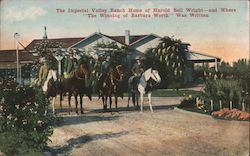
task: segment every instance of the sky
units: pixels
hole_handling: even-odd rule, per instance
[[[182,0],[173,1],[153,0],[95,0],[92,1],[82,0],[1,0],[0,7],[0,50],[11,49],[15,49],[15,44],[14,33],[18,32],[20,35],[20,42],[26,46],[34,39],[42,39],[44,32],[44,26],[46,26],[48,38],[84,37],[88,36],[96,32],[100,32],[109,35],[124,35],[126,30],[130,30],[130,35],[135,35],[148,34],[152,33],[161,36],[172,36],[175,38],[191,44],[190,49],[199,52],[219,57],[225,61],[231,62],[243,58],[249,58],[249,2],[246,0],[195,0],[188,1]],[[123,18],[119,19],[115,18],[100,18],[98,13],[93,13],[98,16],[95,18],[90,18],[84,13],[72,13],[68,12],[69,7],[71,9],[88,9],[88,13],[92,13],[93,8],[96,9],[105,9],[109,10],[110,8],[123,9],[133,8],[134,9],[142,9],[146,13],[144,10],[149,8],[151,12],[154,8],[163,9],[168,7],[171,11],[168,18]],[[203,14],[208,14],[209,17],[189,17],[189,13],[186,12],[186,8],[191,8],[207,10],[210,9],[217,9],[217,12],[199,12]],[[184,10],[183,14],[187,14],[187,17],[177,17],[175,12],[172,11],[176,8]],[[234,12],[221,12],[220,8],[236,9]],[[65,9],[65,13],[58,13],[56,9]]]

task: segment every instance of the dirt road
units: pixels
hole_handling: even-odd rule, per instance
[[[85,115],[64,115],[59,126],[55,128],[54,133],[51,138],[52,143],[49,143],[50,151],[53,155],[94,156],[129,156],[133,155],[137,156],[146,155],[150,156],[173,155],[196,155],[200,156],[205,155],[238,155],[247,156],[249,153],[249,122],[227,121],[214,119],[210,117],[182,111],[174,108],[173,104],[178,104],[181,98],[154,98],[154,113],[150,113],[148,106],[143,114],[136,111],[125,109],[126,105],[126,99],[119,102],[120,112],[112,114],[107,112],[103,114],[101,107],[100,102],[95,99],[91,102],[85,102]]]

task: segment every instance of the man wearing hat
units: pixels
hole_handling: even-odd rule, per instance
[[[111,71],[111,62],[110,58],[111,60],[110,56],[106,56],[106,59],[102,62],[101,67],[101,73],[98,83],[97,88],[98,86],[99,96],[103,95],[102,94],[102,88],[106,85],[104,81],[104,80],[106,76],[109,71],[110,69]]]
[[[74,70],[77,66],[77,60],[78,59],[74,58],[74,53],[72,49],[70,49],[69,54],[70,55],[66,57],[64,61],[64,78],[69,78],[73,76],[74,72]]]
[[[137,62],[133,65],[132,70],[131,70],[134,76],[140,77],[141,75],[144,71],[144,67],[141,61],[141,58],[137,58],[136,61]]]
[[[37,84],[39,86],[43,86],[45,81],[46,81],[49,70],[49,68],[47,60],[43,57],[40,59],[40,63],[42,64],[39,70],[39,72]]]
[[[111,60],[110,56],[107,56],[105,60],[102,62],[101,67],[101,72],[100,81],[102,85],[104,80],[104,79],[106,76],[111,67],[111,63],[110,58]]]
[[[136,60],[136,61],[131,70],[133,75],[134,75],[133,80],[134,84],[136,84],[136,86],[139,82],[141,76],[144,71],[144,68],[145,70],[143,63],[142,65],[141,59],[139,56]]]

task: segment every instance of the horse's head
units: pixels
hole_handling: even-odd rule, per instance
[[[89,78],[89,73],[87,65],[83,63],[84,64],[80,64],[76,69],[75,72],[75,76],[79,79],[85,79],[85,80]]]
[[[154,80],[156,83],[160,83],[161,82],[161,78],[158,71],[156,70],[152,70],[152,68],[147,69],[144,73],[145,79],[147,81],[150,79]]]
[[[116,70],[120,80],[123,80],[124,75],[125,71],[124,67],[122,65],[118,65],[117,67],[116,65]]]

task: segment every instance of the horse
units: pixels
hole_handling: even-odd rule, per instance
[[[58,92],[56,83],[57,79],[57,71],[55,70],[49,70],[47,76],[46,81],[44,83],[42,87],[43,92],[44,92],[46,97],[49,99],[51,96],[52,98],[52,110],[54,115],[55,113],[55,99]],[[45,114],[47,113],[46,111]]]
[[[117,106],[118,98],[120,95],[123,99],[122,85],[123,83],[124,71],[124,67],[121,65],[119,65],[114,68],[115,69],[111,68],[110,69],[107,74],[105,78],[104,79],[104,83],[102,87],[101,86],[102,93],[101,98],[102,96],[103,107],[105,111],[107,108],[107,101],[109,97],[110,107],[110,111],[112,114],[112,95],[114,95],[115,99],[115,106],[117,113],[118,111]]]
[[[155,87],[156,86],[161,82],[161,78],[157,70],[152,70],[154,69],[150,68],[146,70],[145,71],[140,78],[139,83],[137,87],[137,91],[134,92],[136,93],[138,91],[140,95],[140,100],[141,112],[143,112],[143,98],[144,94],[147,94],[148,96],[149,104],[151,112],[153,112],[151,96],[153,91]],[[135,104],[134,105],[135,107]]]
[[[71,110],[71,97],[72,95],[75,97],[75,101],[76,109],[75,111],[78,115],[78,100],[77,98],[79,94],[80,98],[80,104],[81,114],[83,114],[83,105],[82,107],[83,101],[83,97],[85,93],[91,101],[91,90],[85,86],[85,82],[89,77],[89,72],[86,64],[83,63],[79,65],[74,71],[73,77],[67,78],[63,80],[61,84],[62,90],[60,96],[60,102],[62,99],[62,95],[66,95],[64,94],[68,93],[69,113],[70,115]]]

